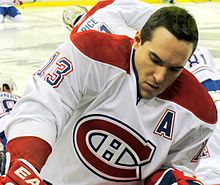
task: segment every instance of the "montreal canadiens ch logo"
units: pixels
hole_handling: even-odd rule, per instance
[[[89,115],[80,119],[77,123],[74,129],[73,136],[73,143],[76,150],[78,156],[85,166],[91,170],[91,171],[105,179],[112,181],[134,181],[141,180],[141,167],[145,164],[150,162],[155,151],[155,147],[150,141],[145,139],[134,130],[124,123],[111,117],[103,115]]]

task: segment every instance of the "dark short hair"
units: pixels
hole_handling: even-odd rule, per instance
[[[152,39],[152,35],[155,29],[159,27],[163,27],[167,29],[170,32],[179,40],[185,40],[191,42],[193,45],[193,53],[197,46],[198,42],[198,35],[199,35],[197,26],[196,22],[194,18],[186,9],[176,6],[170,6],[166,7],[162,7],[152,14],[145,24],[141,30],[141,37],[142,45],[145,41],[149,41]]]
[[[10,90],[11,90],[8,84],[4,84],[2,85],[3,89],[4,91],[4,89],[9,91]]]

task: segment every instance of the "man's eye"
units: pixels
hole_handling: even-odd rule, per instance
[[[152,57],[151,58],[152,62],[157,65],[162,65],[161,61]]]
[[[170,69],[171,72],[177,72],[181,71],[182,68],[172,67]]]
[[[152,60],[155,64],[160,65],[160,61],[158,60],[152,59]]]

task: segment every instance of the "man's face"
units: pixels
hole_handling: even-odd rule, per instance
[[[171,85],[180,74],[184,66],[191,54],[193,49],[193,44],[189,42],[181,40],[177,40],[175,36],[166,29],[162,27],[158,27],[153,33],[151,41],[147,41],[141,45],[140,32],[137,32],[134,43],[135,53],[135,65],[138,73],[139,81],[139,92],[143,98],[150,99],[162,93],[167,87]]]

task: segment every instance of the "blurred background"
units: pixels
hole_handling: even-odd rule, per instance
[[[66,29],[62,19],[62,14],[64,9],[69,6],[76,5],[81,5],[86,6],[89,8],[96,4],[97,0],[35,0],[24,0],[23,5],[15,7],[21,12],[23,18],[23,22],[15,23],[6,19],[4,23],[0,23],[0,73],[4,73],[12,77],[18,88],[13,92],[21,96],[28,80],[31,76],[42,63],[48,60],[58,46],[68,37],[69,37],[70,31]],[[176,0],[175,4],[186,8],[194,15],[197,20],[200,34],[199,46],[207,48],[213,56],[218,69],[220,70],[220,0]],[[158,7],[170,5],[170,0],[144,0],[144,2],[151,3]]]

